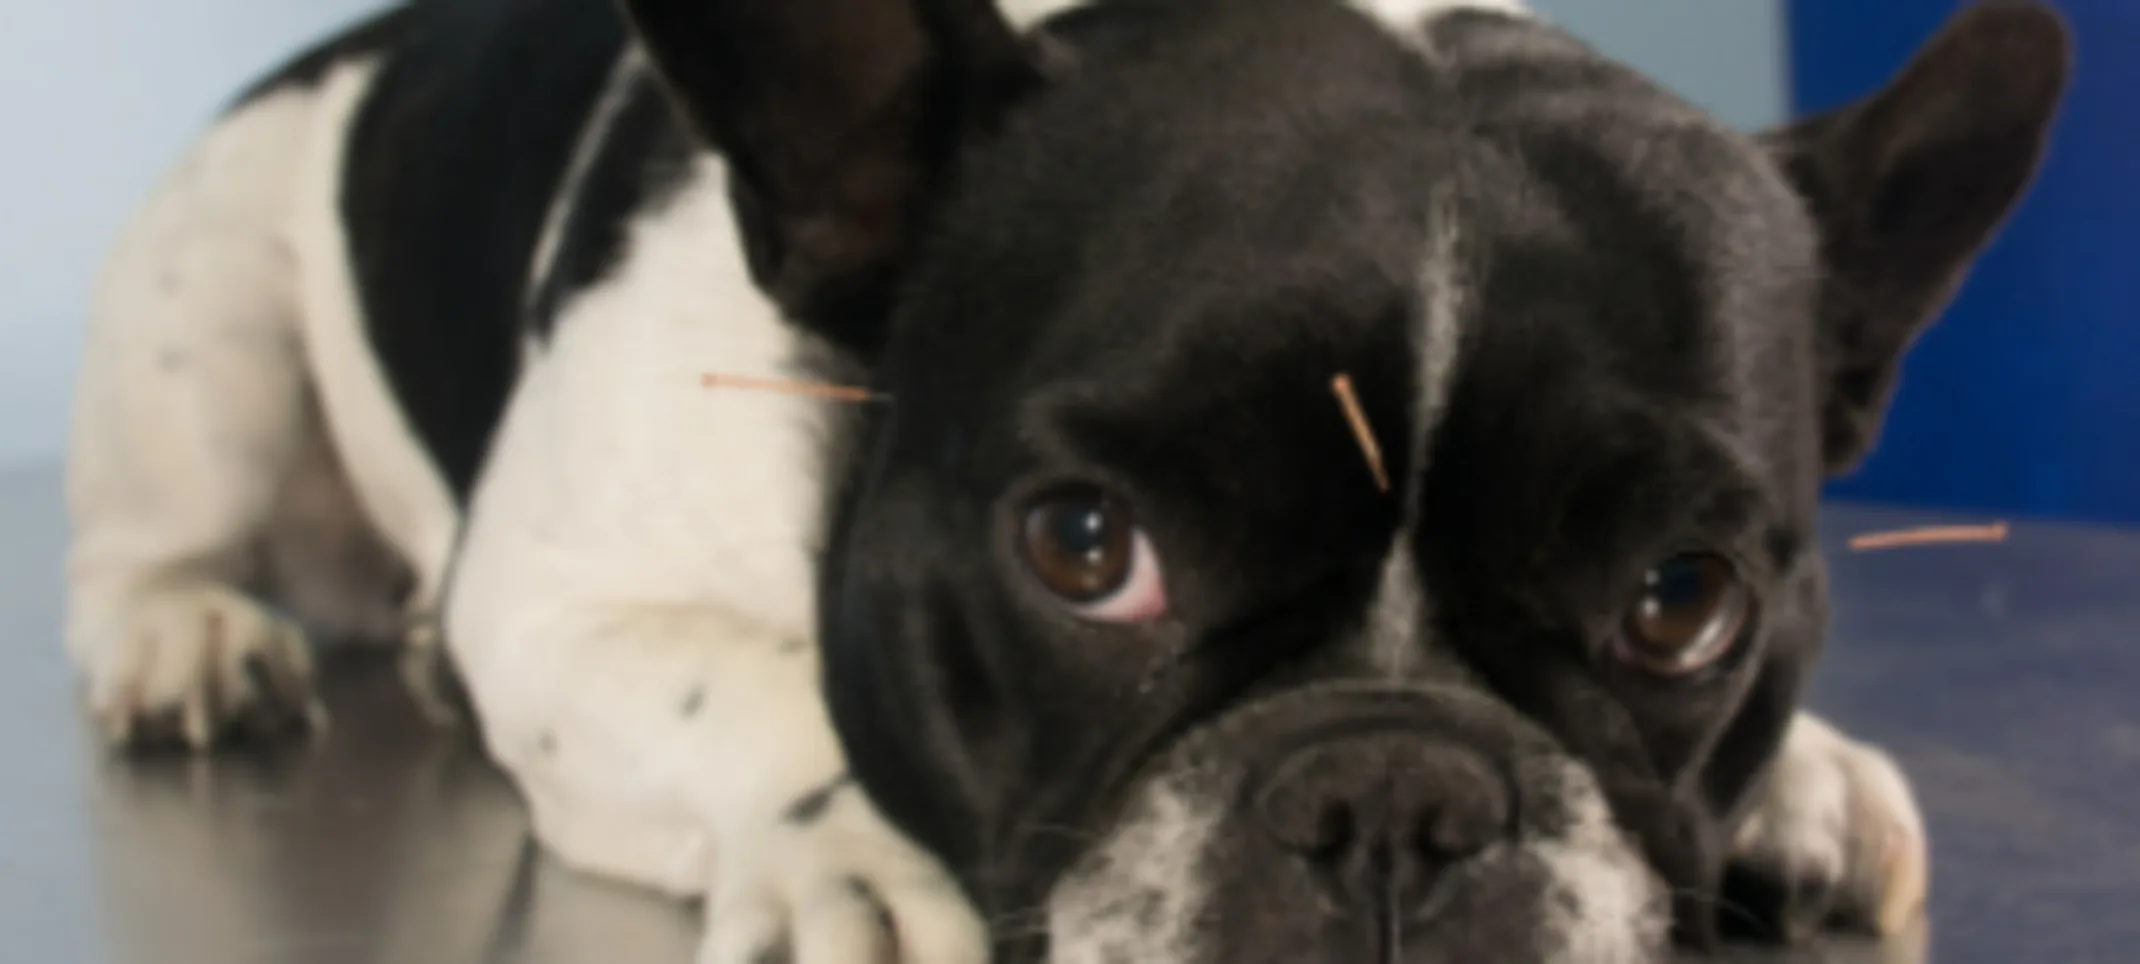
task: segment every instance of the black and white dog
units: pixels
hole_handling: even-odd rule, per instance
[[[490,750],[523,790],[542,840],[573,865],[708,900],[707,962],[948,962],[1647,962],[1715,932],[1719,905],[1754,903],[1788,932],[1844,921],[1889,931],[1911,920],[1925,893],[1926,844],[1908,787],[1886,758],[1796,710],[1826,622],[1823,566],[1811,536],[1820,481],[1870,445],[1901,356],[2030,180],[2068,71],[2065,29],[2043,6],[2001,1],[1968,8],[1891,85],[1857,106],[1759,137],[1737,134],[1508,2],[1424,0],[623,0],[419,0],[340,36],[259,85],[220,121],[126,231],[97,300],[72,449],[71,648],[113,739],[211,745],[249,725],[313,716],[305,632],[394,632],[419,654],[450,652]],[[869,401],[702,386],[705,373],[863,387]],[[1373,446],[1360,444],[1332,386],[1347,377]]]

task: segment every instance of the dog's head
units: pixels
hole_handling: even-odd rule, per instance
[[[871,411],[834,508],[820,612],[831,707],[860,779],[882,808],[951,867],[992,921],[1010,959],[1172,961],[1648,960],[1668,929],[1706,931],[1734,810],[1775,749],[1824,632],[1824,573],[1810,535],[1820,481],[1871,444],[1903,349],[1934,316],[2031,175],[2067,71],[2063,27],[2041,6],[1998,2],[1966,11],[1887,87],[1856,106],[1759,137],[1734,132],[1544,23],[1495,10],[1341,0],[1116,0],[1069,11],[1025,31],[984,0],[629,0],[636,23],[683,107],[732,162],[735,195],[760,278],[797,319],[867,357],[893,404]],[[1332,382],[1343,374],[1373,442],[1363,446]]]

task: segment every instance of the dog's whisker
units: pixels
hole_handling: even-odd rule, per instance
[[[1013,940],[1050,934],[1049,909],[1044,903],[1028,907],[1001,911],[983,916],[982,924],[993,937]]]

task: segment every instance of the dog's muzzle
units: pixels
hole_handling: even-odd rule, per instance
[[[1656,879],[1618,828],[1589,771],[1523,717],[1484,694],[1452,687],[1405,688],[1336,684],[1299,689],[1248,704],[1183,740],[1140,780],[1129,807],[1050,897],[1050,962],[1069,962],[1417,964],[1445,961],[1651,962],[1664,959],[1666,908]]]

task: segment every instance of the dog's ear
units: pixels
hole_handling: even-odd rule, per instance
[[[1004,108],[1038,83],[1038,74],[1022,41],[989,0],[620,0],[639,40],[680,110],[729,165],[730,186],[755,277],[791,315],[854,347],[867,347],[916,225],[960,147],[996,124]]]
[[[1872,446],[1891,396],[1900,359],[1913,340],[1947,305],[1966,270],[2031,182],[2068,79],[2071,48],[2061,16],[2038,3],[1992,0],[1973,5],[1956,16],[1885,88],[1858,103],[1766,135],[1770,146],[1809,205],[1822,233],[1824,278],[1820,314],[1824,454],[1831,472],[1849,468]]]

